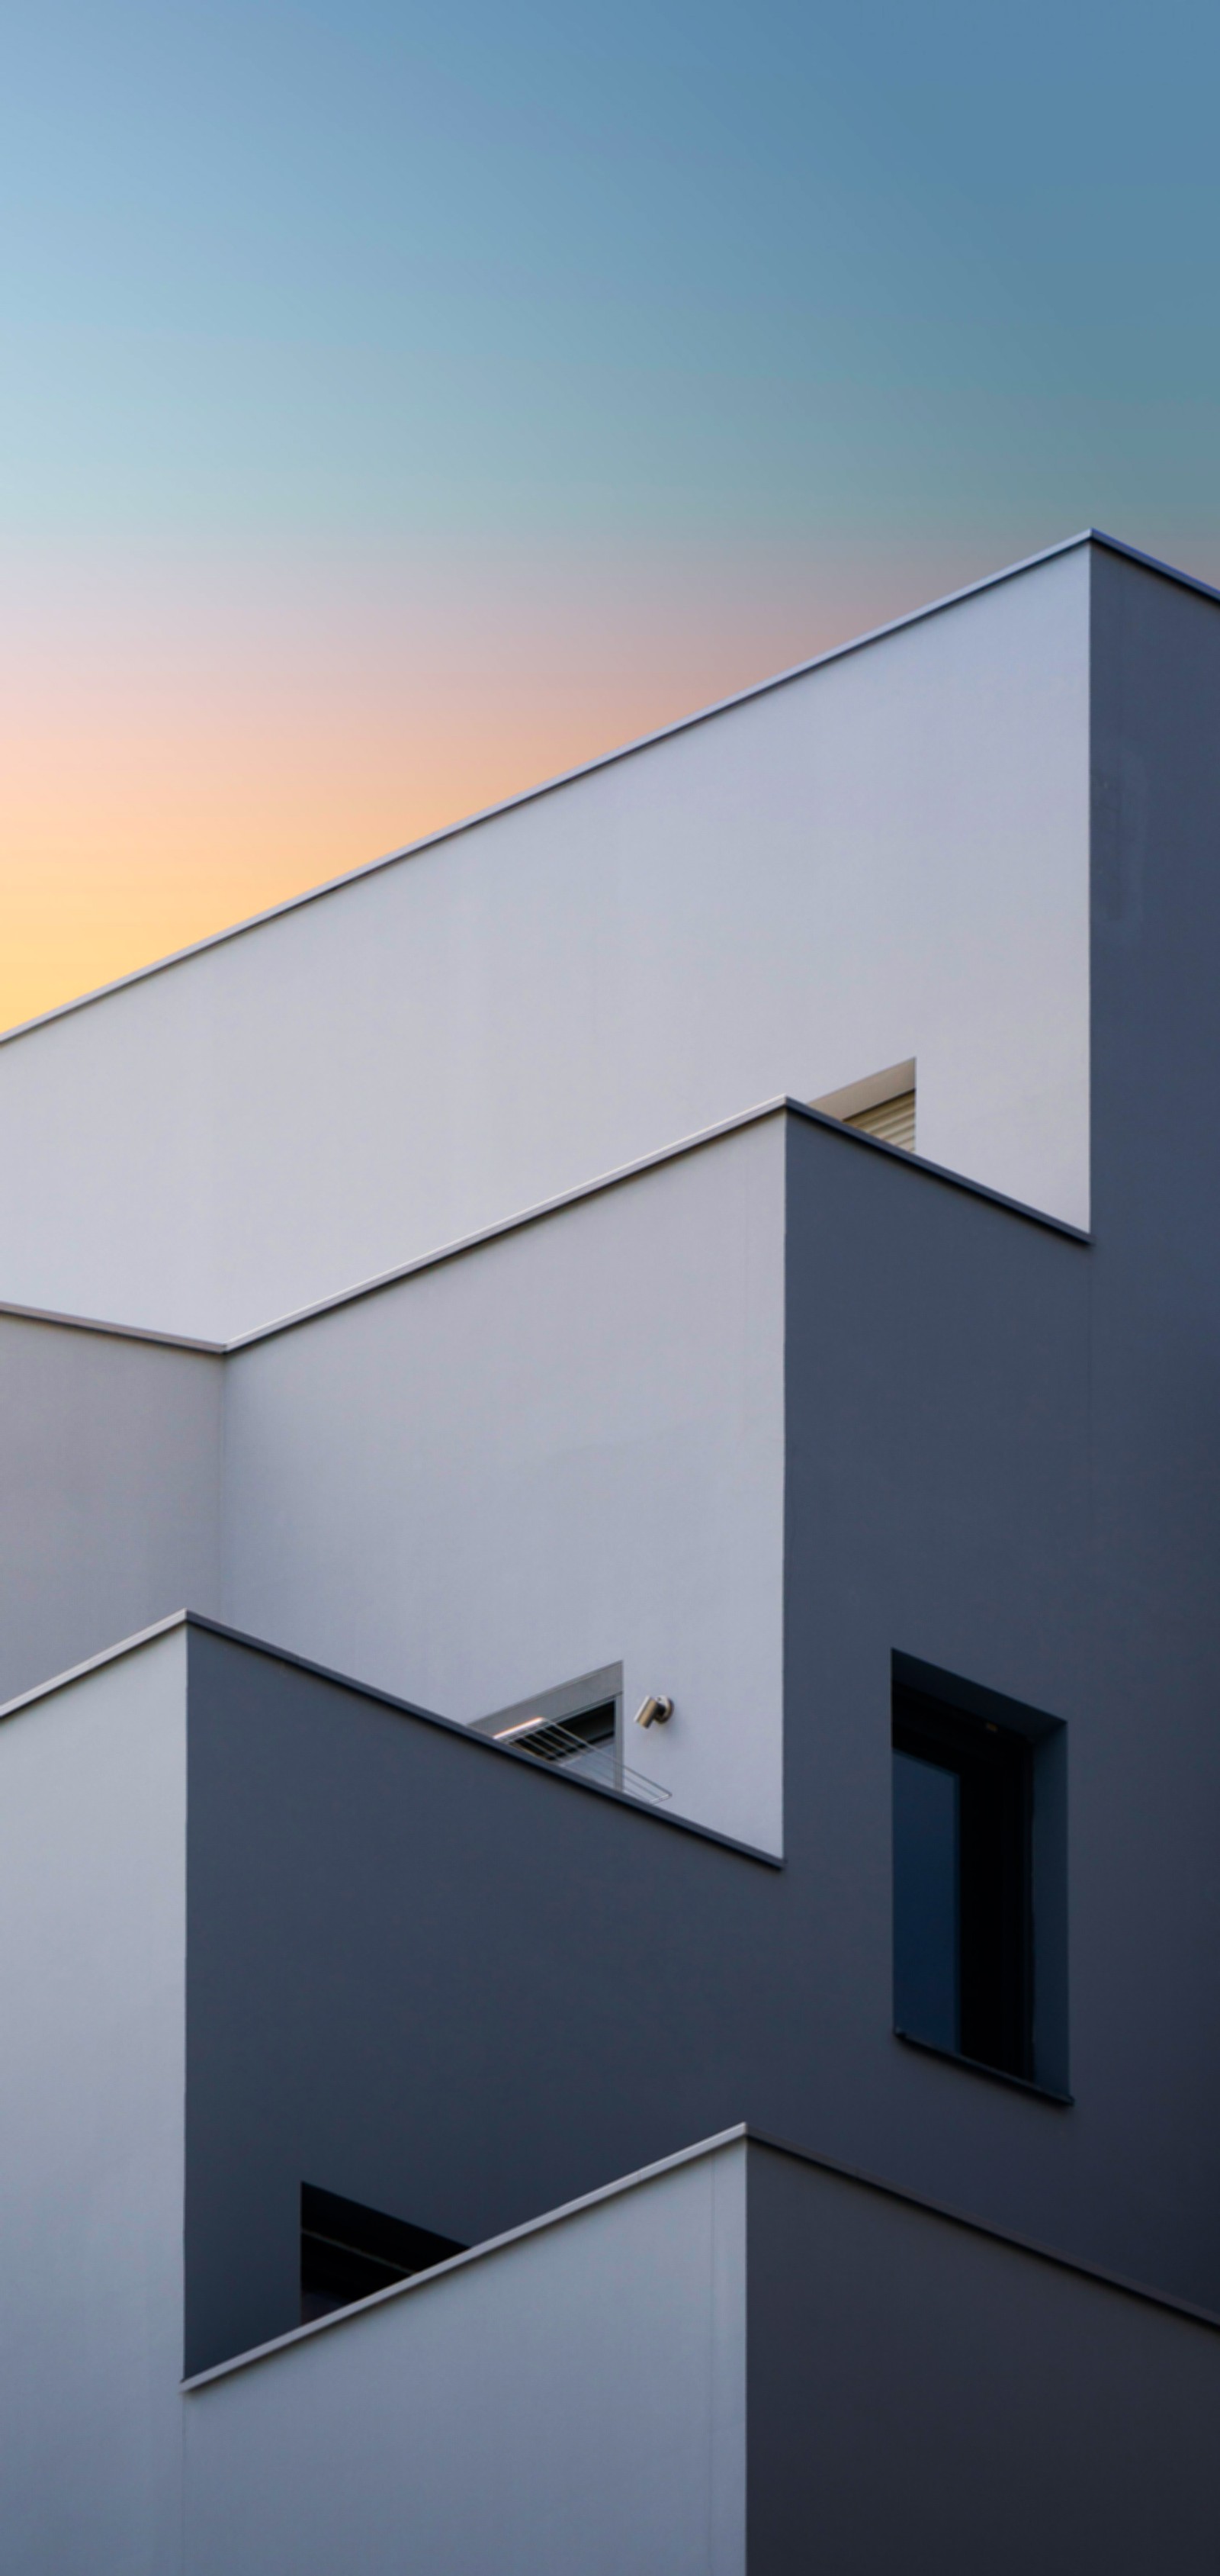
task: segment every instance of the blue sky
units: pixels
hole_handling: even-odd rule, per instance
[[[9,249],[7,450],[15,534],[249,534],[274,545],[304,525],[360,540],[417,529],[561,542],[565,531],[635,537],[843,535],[856,522],[906,544],[916,513],[952,534],[1023,545],[1091,519],[1123,521],[1137,540],[1215,546],[1220,238],[1220,12],[1178,7],[757,6],[491,7],[61,5],[45,0],[10,27],[0,179]]]
[[[1091,522],[1220,579],[1220,173],[1213,129],[1220,86],[1220,13],[1192,6],[775,5],[425,6],[41,2],[9,24],[0,125],[3,332],[0,677],[11,685],[18,786],[0,817],[0,922],[16,955],[46,886],[75,866],[98,921],[180,899],[200,928],[249,886],[281,893],[515,784]]]

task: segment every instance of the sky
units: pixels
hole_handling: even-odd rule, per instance
[[[554,1],[210,0],[43,0],[8,21],[0,115],[0,1020],[3,1028],[1092,524],[1220,582],[1220,11],[1185,0],[843,0],[624,0],[612,11]]]

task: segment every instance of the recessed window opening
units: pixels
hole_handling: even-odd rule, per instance
[[[354,2303],[466,2250],[457,2242],[311,2185],[301,2186],[300,2321],[305,2324]]]
[[[915,1150],[916,1091],[912,1088],[842,1122],[910,1152]]]
[[[1025,1734],[899,1683],[893,1701],[894,2017],[900,2034],[1028,2081],[1034,2077],[1032,1868],[1033,1752]]]
[[[619,1662],[578,1676],[474,1722],[471,1731],[486,1735],[506,1747],[594,1783],[649,1802],[669,1802],[671,1789],[628,1765],[623,1758],[623,1665]]]
[[[618,1761],[621,1747],[623,1676],[621,1661],[546,1687],[530,1696],[472,1722],[472,1731],[525,1746],[527,1729],[536,1740],[530,1747],[542,1759],[567,1761],[592,1756],[601,1764]]]
[[[661,1803],[670,1801],[671,1789],[624,1762],[617,1742],[618,1703],[611,1702],[560,1721],[538,1713],[494,1731],[493,1740],[549,1764],[565,1766],[577,1775],[636,1798]]]
[[[578,1758],[596,1746],[614,1746],[617,1726],[617,1702],[609,1700],[589,1710],[558,1720],[538,1713],[496,1729],[494,1741],[511,1743],[547,1762],[565,1762]]]
[[[912,1153],[916,1149],[916,1060],[907,1059],[810,1103],[815,1109],[861,1131]]]

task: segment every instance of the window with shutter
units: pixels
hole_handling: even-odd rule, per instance
[[[821,1113],[910,1153],[916,1150],[916,1061],[910,1058],[813,1101],[809,1104]]]
[[[844,1123],[909,1152],[915,1151],[915,1122],[916,1092],[911,1088],[849,1118]]]

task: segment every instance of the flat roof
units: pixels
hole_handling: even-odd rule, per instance
[[[1097,529],[1089,528],[1046,548],[660,728],[377,857],[1,1032],[0,1045],[8,1044],[325,897],[694,728],[1087,545],[1096,545],[1220,604],[1220,589]]]

